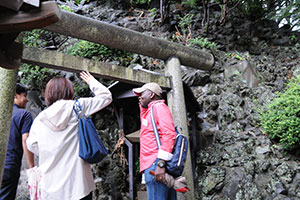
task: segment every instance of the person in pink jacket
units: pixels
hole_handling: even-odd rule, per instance
[[[161,97],[162,91],[161,87],[155,83],[148,83],[139,88],[134,88],[133,91],[138,97],[139,101],[141,126],[140,133],[140,172],[144,172],[147,191],[148,200],[177,200],[176,191],[172,188],[167,187],[163,182],[165,178],[165,162],[171,160],[172,156],[172,150],[174,146],[176,135],[175,129],[172,116],[170,110]],[[161,142],[161,147],[158,149],[151,121],[151,108],[153,107],[154,116]],[[155,171],[155,176],[151,175],[149,171]]]

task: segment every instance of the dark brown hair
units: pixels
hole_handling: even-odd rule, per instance
[[[15,93],[20,95],[21,93],[25,93],[27,96],[27,88],[23,85],[19,83],[17,83],[16,91],[17,92]]]
[[[58,100],[64,99],[65,100],[69,100],[73,99],[74,93],[74,87],[71,81],[68,79],[64,77],[54,77],[47,83],[44,95],[47,107],[51,105]]]

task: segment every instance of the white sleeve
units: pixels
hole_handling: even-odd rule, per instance
[[[161,149],[159,149],[157,158],[167,161],[171,160],[173,156],[173,154],[168,152]]]
[[[35,124],[36,124],[34,121],[33,123],[30,130],[28,138],[26,139],[26,143],[27,149],[36,155],[39,155],[39,151],[37,139],[37,136],[35,132]]]
[[[95,79],[92,79],[89,85],[89,86],[91,90],[95,95],[94,97],[86,98],[80,98],[79,101],[82,107],[82,109],[85,114],[85,115],[89,116],[97,112],[107,106],[112,102],[112,95],[108,88],[106,87]]]

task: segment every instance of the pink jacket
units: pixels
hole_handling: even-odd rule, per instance
[[[140,172],[142,172],[146,169],[150,167],[151,165],[157,158],[162,159],[167,161],[171,159],[173,155],[172,152],[176,137],[175,126],[174,128],[173,119],[171,113],[168,107],[164,102],[164,100],[159,100],[150,103],[147,109],[140,106],[140,118],[141,122],[140,139]],[[158,150],[157,145],[155,138],[151,121],[151,108],[154,104],[154,115],[158,130],[160,136],[161,146],[160,150]]]

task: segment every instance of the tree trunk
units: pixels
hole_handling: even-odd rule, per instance
[[[169,14],[169,10],[170,4],[169,0],[160,0],[160,7],[161,21],[161,25],[164,24],[164,23],[168,17]]]

